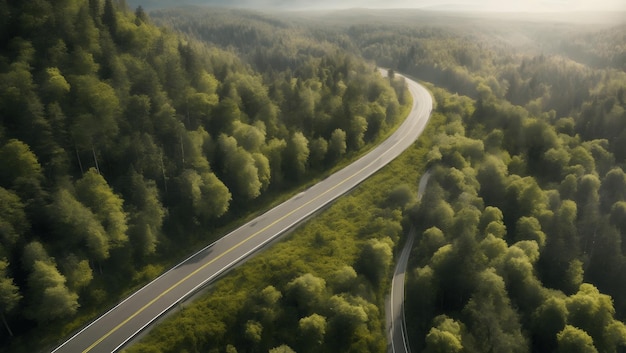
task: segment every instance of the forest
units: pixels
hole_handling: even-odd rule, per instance
[[[393,260],[411,227],[419,234],[412,252],[407,284],[406,315],[411,349],[415,352],[623,352],[626,348],[626,244],[626,172],[626,123],[625,24],[593,25],[515,22],[506,26],[497,18],[481,25],[471,19],[433,19],[413,13],[389,25],[387,17],[363,23],[345,14],[311,19],[281,17],[244,11],[213,10],[206,11],[156,10],[152,18],[202,40],[233,49],[262,71],[265,67],[254,61],[282,51],[291,30],[301,34],[311,42],[332,43],[382,65],[429,82],[438,106],[427,131],[417,144],[391,165],[288,238],[217,283],[207,295],[152,332],[144,341],[130,348],[129,352],[209,351],[214,352],[384,352],[384,297],[388,291]],[[416,199],[418,179],[428,169],[432,174],[424,196]],[[410,23],[415,15],[423,24]],[[230,299],[233,295],[241,299],[235,304]],[[198,317],[211,318],[200,323]]]
[[[0,305],[2,351],[37,351],[51,346],[194,250],[213,242],[241,219],[317,178],[336,165],[354,157],[397,124],[404,105],[395,92],[405,93],[401,84],[394,87],[375,70],[375,66],[333,45],[322,45],[301,54],[288,65],[260,71],[233,52],[155,25],[141,7],[131,11],[122,0],[0,1],[0,44]],[[289,52],[299,52],[298,42],[288,44]]]
[[[0,126],[0,292],[3,351],[24,352],[48,348],[191,251],[214,240],[247,215],[315,179],[378,140],[398,123],[409,100],[402,81],[383,79],[374,67],[387,67],[426,82],[437,104],[426,132],[404,155],[286,238],[220,279],[198,301],[188,303],[126,352],[386,352],[384,305],[396,256],[411,228],[418,233],[407,274],[406,315],[411,350],[417,352],[624,352],[626,348],[626,23],[590,24],[435,15],[418,12],[304,15],[193,7],[149,12],[112,0],[0,1],[0,40]],[[417,199],[418,180],[429,169],[432,174],[424,196]]]
[[[363,55],[379,60],[388,60],[387,53],[397,53],[389,66],[431,81],[455,94],[432,88],[443,124],[435,135],[425,161],[432,175],[424,198],[403,213],[420,236],[411,258],[413,269],[409,276],[406,313],[413,350],[432,352],[477,352],[496,351],[519,352],[620,352],[626,350],[626,256],[625,202],[626,198],[626,135],[624,43],[626,28],[623,24],[615,27],[601,27],[583,34],[583,39],[571,40],[582,33],[576,26],[554,33],[556,27],[545,25],[554,32],[536,40],[535,48],[546,50],[536,54],[531,46],[516,50],[515,42],[499,40],[491,33],[477,29],[454,35],[454,28],[432,29],[406,29],[406,35],[365,27],[348,29],[355,43],[368,43]],[[532,38],[538,29],[534,27],[522,33]],[[425,53],[437,53],[434,58]]]

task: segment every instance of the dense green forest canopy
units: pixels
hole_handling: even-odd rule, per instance
[[[434,83],[441,88],[431,88],[438,105],[425,138],[387,169],[279,246],[224,279],[207,296],[155,332],[131,351],[207,350],[216,352],[295,351],[385,352],[386,346],[372,344],[382,337],[383,300],[389,284],[392,256],[409,228],[414,227],[419,235],[412,253],[407,292],[406,314],[412,350],[430,352],[620,352],[626,349],[626,227],[626,118],[625,23],[574,23],[442,16],[437,19],[412,14],[393,22],[388,15],[346,12],[314,18],[278,17],[246,11],[220,10],[200,11],[166,10],[153,13],[156,20],[218,45],[228,46],[259,68],[253,59],[266,57],[266,44],[280,46],[291,30],[301,34],[314,49],[319,43],[334,44],[383,65]],[[428,168],[433,172],[424,197],[415,199],[419,176]],[[262,62],[286,68],[299,56],[278,54],[291,60]],[[236,304],[228,299],[231,295],[242,299]],[[268,41],[256,49],[255,41]],[[198,324],[198,316],[211,318]],[[268,40],[270,33],[280,41]]]
[[[10,346],[33,352],[40,341],[57,341],[130,290],[159,274],[164,267],[199,245],[214,241],[227,225],[283,193],[314,178],[377,139],[397,123],[404,100],[402,83],[392,87],[372,65],[330,42],[311,49],[296,38],[282,45],[285,53],[298,53],[297,60],[280,67],[257,60],[254,66],[234,52],[155,26],[142,8],[130,10],[121,0],[4,1],[0,1],[0,214],[0,304],[2,351]]]
[[[625,196],[626,137],[624,40],[626,33],[624,25],[580,27],[555,23],[515,23],[494,31],[501,21],[459,29],[457,24],[437,27],[372,25],[352,26],[346,29],[352,43],[360,47],[364,56],[471,98],[433,90],[444,124],[436,135],[426,161],[433,172],[425,197],[405,213],[421,235],[412,258],[414,268],[409,280],[407,315],[412,334],[413,349],[431,351],[585,351],[616,352],[626,349],[625,303],[626,235],[621,211]]]
[[[161,258],[177,258],[195,244],[213,241],[216,230],[250,211],[252,201],[263,202],[321,173],[386,132],[397,120],[408,100],[401,80],[384,80],[374,69],[375,64],[430,81],[437,106],[426,136],[400,159],[285,242],[221,280],[206,297],[186,308],[130,351],[136,352],[385,351],[384,306],[394,256],[411,226],[418,232],[408,278],[406,313],[412,348],[417,351],[476,352],[619,352],[626,349],[626,58],[626,26],[619,14],[572,23],[560,18],[495,18],[415,11],[344,11],[332,13],[274,15],[250,11],[204,8],[184,8],[146,13],[143,8],[127,9],[124,1],[101,0],[1,1],[0,68],[0,290],[3,348],[26,351],[39,340],[58,340],[130,289],[162,271]],[[429,167],[433,174],[422,200],[415,198],[419,177]]]

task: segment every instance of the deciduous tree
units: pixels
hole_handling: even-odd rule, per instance
[[[285,156],[283,162],[283,169],[292,180],[298,180],[302,178],[307,170],[310,151],[308,146],[309,142],[302,132],[294,132],[287,142],[287,146],[285,150]]]
[[[567,325],[562,331],[557,334],[558,348],[557,352],[562,353],[597,353],[598,351],[594,346],[592,337],[588,335],[585,331],[571,325]]]
[[[444,315],[442,315],[435,318],[434,321],[435,326],[431,328],[425,339],[426,343],[426,347],[425,352],[432,353],[440,353],[449,352],[453,353],[460,352],[463,348],[461,330],[461,325],[454,320]]]
[[[65,285],[66,279],[58,270],[54,264],[38,260],[36,260],[28,277],[29,303],[27,311],[28,316],[32,319],[42,323],[48,322],[55,319],[66,317],[73,315],[79,307],[78,301],[78,295],[70,291]]]
[[[14,283],[13,278],[9,276],[8,269],[8,263],[5,259],[0,260],[0,309],[0,316],[10,336],[14,336],[5,316],[12,312],[17,306],[22,297],[17,286]]]
[[[80,179],[76,183],[76,188],[77,198],[86,206],[90,209],[100,222],[105,230],[108,237],[108,242],[112,248],[123,247],[128,240],[127,232],[128,228],[127,221],[127,215],[123,208],[123,199],[113,191],[104,178],[96,169],[92,168]]]
[[[23,204],[18,196],[12,192],[0,186],[0,243],[5,250],[11,251],[18,241],[30,227],[24,208]]]
[[[306,347],[307,351],[313,352],[323,344],[326,332],[327,321],[325,317],[318,314],[313,314],[299,320],[298,325],[300,339],[302,347]]]

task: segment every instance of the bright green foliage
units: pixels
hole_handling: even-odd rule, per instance
[[[607,173],[602,182],[599,192],[603,209],[604,211],[609,210],[612,205],[625,199],[626,199],[626,173],[620,168],[614,168]]]
[[[315,347],[319,347],[323,343],[326,332],[327,326],[327,321],[325,317],[317,314],[313,314],[299,320],[298,327],[301,337],[302,342],[303,340],[302,346],[306,347],[310,347],[310,350],[313,351]]]
[[[334,295],[329,299],[328,306],[334,314],[331,325],[336,325],[340,328],[335,328],[336,331],[350,333],[355,331],[358,326],[363,325],[368,321],[368,314],[362,306],[352,303],[349,297]]]
[[[198,216],[204,219],[210,219],[218,217],[222,215],[227,211],[231,198],[231,194],[226,186],[216,177],[214,173],[204,173],[200,175],[193,170],[187,170],[181,176],[182,189],[187,201],[190,202],[194,213]]]
[[[619,352],[620,349],[624,349],[626,346],[626,325],[621,321],[615,320],[607,325],[604,330],[603,338],[606,349],[611,352]]]
[[[122,198],[130,242],[123,242],[124,252],[142,256],[158,253],[163,235],[161,225],[183,223],[190,227],[212,225],[231,208],[236,213],[249,200],[271,190],[279,190],[285,186],[285,174],[292,180],[291,163],[284,162],[289,136],[301,131],[307,140],[317,138],[330,139],[330,132],[343,126],[342,101],[349,106],[366,99],[377,112],[376,118],[396,100],[390,86],[361,62],[327,47],[299,58],[287,75],[284,67],[277,68],[275,77],[264,76],[265,69],[255,72],[232,54],[163,32],[152,26],[141,6],[134,13],[118,10],[126,4],[117,1],[65,2],[53,5],[41,0],[37,6],[5,5],[3,12],[11,21],[6,26],[32,29],[16,38],[3,38],[4,43],[15,42],[7,54],[7,72],[2,71],[2,113],[20,123],[18,132],[10,131],[8,137],[23,137],[28,129],[50,133],[41,112],[54,128],[52,142],[32,144],[38,137],[26,140],[51,176],[57,180],[79,179],[92,166],[102,173],[114,193]],[[238,153],[224,157],[215,144],[221,133],[236,137]],[[378,88],[371,92],[364,89],[343,100],[346,85],[357,79]],[[91,210],[103,224],[101,212],[95,211],[79,190],[76,194],[80,202]],[[337,161],[319,153],[319,171]],[[135,188],[125,184],[132,168],[143,178],[132,175]],[[296,52],[301,44],[288,41],[290,49],[271,52]],[[302,98],[297,108],[290,106],[292,96]],[[270,66],[272,59],[260,55],[258,61]],[[305,158],[298,170],[309,169],[309,161]],[[50,188],[53,195],[57,189],[72,189],[67,185]],[[187,221],[188,210],[196,216]],[[319,60],[316,53],[323,53],[324,61]],[[384,119],[394,118],[386,110]],[[112,231],[103,223],[107,234]],[[194,170],[199,178],[187,171]],[[243,154],[240,147],[252,156]]]
[[[229,137],[221,134],[218,142],[221,151],[224,156],[224,161],[223,172],[226,180],[235,195],[247,199],[253,199],[259,196],[261,192],[262,183],[259,179],[259,171],[256,165],[256,162],[252,155],[242,147],[237,145],[237,140],[233,137]],[[264,180],[268,180],[267,170],[264,176]],[[269,164],[264,166],[269,168]]]
[[[584,265],[582,261],[578,259],[575,259],[570,262],[566,271],[564,280],[567,287],[565,291],[571,292],[575,292],[577,288],[578,288],[582,285],[584,277],[584,272],[583,265]]]
[[[613,317],[615,310],[610,296],[600,293],[598,289],[591,284],[583,283],[578,292],[567,299],[566,304],[569,312],[568,323],[588,333],[593,339],[594,345],[602,350],[613,351],[617,348],[612,344],[619,343],[614,338],[607,342],[606,339],[611,336],[604,331],[615,321]]]
[[[425,352],[431,353],[439,353],[450,352],[454,353],[459,352],[463,349],[461,330],[461,325],[452,319],[443,315],[435,318],[434,322],[436,326],[432,327],[425,339],[426,341],[426,348]]]
[[[10,191],[0,186],[0,244],[6,249],[10,250],[25,232],[29,226],[24,210],[24,206],[19,197]]]
[[[22,298],[22,296],[19,291],[19,288],[15,285],[12,277],[10,277],[7,271],[8,264],[5,258],[4,260],[0,260],[0,307],[3,309],[0,311],[0,315],[4,316],[10,313],[15,309]]]
[[[449,343],[447,350],[483,351],[496,346],[508,351],[528,347],[538,352],[591,347],[603,352],[619,351],[624,345],[624,314],[626,309],[623,170],[626,154],[623,29],[606,27],[598,32],[565,24],[514,24],[505,36],[486,20],[472,21],[471,31],[460,20],[452,26],[438,24],[436,16],[419,19],[380,24],[370,15],[366,24],[334,26],[328,14],[322,26],[291,18],[287,22],[267,14],[211,9],[158,11],[149,19],[141,7],[129,12],[124,1],[36,1],[1,2],[0,41],[5,49],[0,60],[0,201],[1,257],[7,256],[6,277],[23,297],[6,317],[20,337],[57,337],[41,331],[63,326],[57,318],[38,326],[22,314],[44,302],[60,310],[56,318],[73,312],[76,290],[81,304],[109,302],[134,283],[119,280],[121,266],[132,276],[153,260],[166,262],[190,244],[215,240],[213,230],[259,206],[251,200],[271,201],[276,192],[296,187],[393,127],[408,99],[403,79],[384,79],[358,56],[451,90],[431,89],[437,103],[426,138],[368,188],[372,198],[349,198],[305,235],[235,273],[237,285],[216,286],[214,298],[180,315],[182,324],[167,326],[159,351],[267,351],[285,344],[297,351],[382,352],[385,348],[382,304],[395,248],[404,230],[414,225],[418,238],[412,255],[406,303],[413,350]],[[311,304],[295,308],[295,280],[308,274],[326,283]],[[420,202],[411,199],[424,162],[433,167],[433,177]],[[55,282],[42,290],[32,274],[35,264]],[[151,21],[188,32],[185,38],[151,25]],[[245,340],[247,322],[259,340]],[[523,47],[506,43],[511,38],[526,38]],[[299,323],[312,321],[306,337]],[[380,265],[367,267],[368,256]]]
[[[67,285],[71,290],[76,291],[89,285],[89,284],[93,278],[93,272],[87,260],[85,259],[80,259],[75,255],[71,254],[63,260],[62,265],[63,272],[67,279]]]
[[[88,208],[77,200],[70,192],[65,189],[60,189],[54,196],[54,201],[49,209],[50,216],[53,220],[57,230],[55,231],[69,244],[80,244],[86,246],[89,258],[96,261],[108,259],[111,246],[108,235],[103,225],[96,215]]]
[[[205,158],[203,148],[209,142],[211,138],[209,134],[205,131],[203,127],[200,127],[196,130],[187,132],[182,142],[182,149],[184,152],[185,165],[188,167],[200,172],[206,172],[210,171],[209,161]]]
[[[431,227],[423,232],[420,242],[419,247],[420,250],[423,251],[422,257],[429,258],[440,248],[445,245],[446,245],[446,241],[444,233],[440,229],[436,227]]]
[[[329,160],[334,161],[341,157],[345,153],[347,149],[346,140],[346,132],[340,129],[337,129],[332,132],[329,142],[328,146]]]
[[[244,337],[245,335],[246,340],[253,344],[259,344],[262,338],[263,327],[259,322],[253,321],[251,320],[246,323],[245,328]]]
[[[124,246],[124,243],[128,241],[127,230],[128,230],[127,219],[127,215],[123,208],[123,200],[120,196],[115,194],[106,181],[93,167],[80,179],[76,183],[76,187],[77,199],[90,209],[99,221],[107,234],[110,244],[112,248]]]
[[[558,344],[558,352],[589,353],[596,353],[599,351],[594,347],[593,340],[585,331],[570,325],[567,325],[562,331],[557,334]]]
[[[282,345],[277,347],[269,350],[269,353],[296,353],[295,351],[288,346],[286,345]]]
[[[391,243],[386,237],[401,231],[399,210],[378,207],[376,202],[362,201],[371,198],[372,193],[381,196],[394,187],[383,182],[388,176],[382,174],[371,182],[381,188],[360,187],[349,197],[338,200],[328,212],[322,212],[320,222],[311,222],[301,229],[296,230],[293,236],[277,244],[224,277],[207,296],[186,308],[185,313],[192,311],[196,323],[220,325],[227,330],[212,340],[192,346],[207,349],[228,344],[240,351],[267,351],[285,344],[299,352],[342,352],[347,350],[381,352],[386,350],[382,303],[386,291],[381,290],[355,269],[362,250],[366,247],[391,249]],[[190,338],[199,337],[203,330],[190,326],[180,329],[189,319],[188,314],[177,315],[157,329],[150,339],[129,348],[132,351],[142,351],[158,347],[171,347],[165,351],[176,351],[189,346]]]
[[[154,181],[146,180],[139,174],[132,170],[130,177],[130,187],[133,191],[132,197],[129,200],[131,204],[130,208],[135,212],[130,212],[129,227],[128,233],[130,240],[141,255],[149,255],[156,252],[158,241],[166,211],[162,204]]]
[[[261,192],[265,192],[270,185],[271,181],[271,172],[270,163],[267,157],[261,153],[253,153],[252,157],[254,160],[254,164],[257,169],[258,180],[261,184]]]
[[[47,79],[44,88],[45,92],[49,95],[52,100],[60,100],[64,98],[70,91],[71,86],[66,80],[58,68],[54,67],[46,69]]]
[[[87,76],[76,76],[71,82],[73,91],[76,95],[77,106],[81,109],[76,109],[75,113],[77,118],[73,126],[72,133],[73,137],[79,148],[86,150],[111,140],[115,134],[119,131],[117,119],[120,113],[120,102],[113,87],[106,83],[91,75]]]
[[[350,121],[350,125],[348,126],[346,131],[347,135],[347,143],[348,147],[352,150],[357,150],[364,145],[364,139],[365,133],[368,129],[368,125],[367,121],[364,117],[360,116],[356,116]]]
[[[43,179],[42,168],[38,161],[36,156],[26,144],[18,140],[12,139],[5,144],[0,149],[0,160],[2,160],[2,164],[0,167],[0,184],[7,188],[23,186],[38,186]]]
[[[518,315],[511,305],[502,278],[496,274],[493,269],[488,269],[478,275],[477,289],[464,309],[464,314],[468,317],[467,321],[470,326],[469,330],[478,341],[478,347],[480,351],[499,351],[522,352],[528,351],[528,342],[522,333]]]
[[[27,309],[27,313],[31,318],[40,322],[48,322],[54,319],[62,317],[66,317],[74,314],[79,306],[77,301],[78,295],[69,291],[65,284],[66,280],[58,270],[54,264],[38,260],[34,262],[28,278],[28,289],[31,294],[31,302]]]
[[[301,132],[295,132],[287,142],[287,146],[285,152],[285,157],[283,161],[288,176],[297,180],[302,177],[307,170],[309,156],[310,152],[307,139]]]
[[[266,133],[264,124],[262,121],[258,121],[254,126],[243,123],[239,121],[235,121],[233,129],[233,136],[241,146],[245,149],[250,152],[258,152],[261,148],[265,142]]]
[[[265,288],[260,292],[260,298],[264,305],[276,305],[281,298],[282,296],[281,292],[272,286],[269,286]]]
[[[309,273],[308,273],[294,279],[287,284],[288,297],[295,303],[297,307],[310,310],[316,307],[321,301],[326,290],[326,283],[324,279],[315,276]]]
[[[373,141],[393,127],[401,111],[397,96],[402,93],[344,46],[309,39],[310,32],[289,24],[250,18],[246,21],[268,41],[252,40],[246,34],[233,41],[244,29],[229,22],[244,14],[194,10],[179,18],[198,34],[217,33],[210,44],[154,26],[143,8],[127,9],[127,2],[114,0],[64,1],[36,0],[0,3],[0,40],[3,50],[0,63],[0,255],[11,259],[28,258],[34,239],[56,259],[70,289],[81,295],[80,301],[88,312],[105,302],[113,301],[137,282],[127,278],[147,279],[186,249],[219,238],[215,230],[228,228],[227,223],[259,206],[248,201],[261,199],[265,205],[282,192],[312,179],[345,157],[348,139],[352,149]],[[63,326],[64,318],[39,327],[22,318],[15,336],[45,338],[59,336],[48,332]],[[20,261],[10,261],[7,270],[19,285],[27,282],[32,261],[22,270]],[[26,304],[17,306],[7,322],[21,317]],[[34,294],[25,290],[23,303],[32,303]],[[178,19],[165,28],[177,27]],[[34,345],[50,346],[32,339]],[[23,351],[41,350],[30,346]],[[197,336],[192,342],[204,342]]]
[[[491,234],[496,237],[500,238],[504,238],[507,232],[506,226],[503,221],[503,214],[499,208],[489,206],[485,208],[480,220],[479,229],[484,229],[483,233],[487,234]]]
[[[283,157],[284,152],[287,146],[286,140],[282,139],[277,139],[275,138],[268,141],[266,146],[263,147],[263,153],[268,159],[271,172],[271,176],[270,183],[273,185],[279,185],[283,183],[284,176],[282,171]]]
[[[329,279],[330,283],[336,292],[346,292],[353,288],[357,278],[357,273],[352,266],[345,265],[341,268],[336,270]]]
[[[414,269],[407,285],[407,317],[415,331],[412,347],[433,349],[436,342],[449,344],[448,350],[456,350],[452,336],[431,325],[435,316],[443,313],[454,320],[462,320],[467,330],[459,342],[467,351],[566,351],[579,346],[612,352],[621,349],[623,322],[618,319],[624,312],[622,275],[615,275],[624,265],[618,234],[623,233],[622,210],[622,174],[602,137],[587,142],[554,132],[552,113],[541,113],[540,101],[535,101],[526,108],[543,114],[541,119],[532,119],[527,111],[495,97],[492,88],[481,87],[474,112],[459,110],[453,97],[442,91],[435,90],[439,110],[447,124],[433,137],[437,144],[428,155],[433,175],[419,205],[406,213],[422,236],[413,253]],[[484,151],[463,134],[486,141]],[[489,129],[502,129],[506,136],[488,136]],[[579,124],[577,115],[573,122]]]
[[[515,239],[519,241],[522,240],[534,240],[541,246],[545,245],[545,234],[542,232],[540,223],[536,218],[532,217],[520,217],[517,222],[515,228],[517,233]]]
[[[53,260],[48,254],[42,243],[36,241],[32,241],[24,247],[21,259],[21,263],[23,270],[27,271],[33,268],[36,261],[41,261],[52,264]]]

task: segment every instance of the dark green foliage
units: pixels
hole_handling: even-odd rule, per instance
[[[26,215],[24,211],[24,207],[18,195],[4,188],[0,187],[0,243],[4,251],[11,252],[20,239],[25,233],[28,230],[29,226]]]
[[[204,350],[215,348],[228,351],[234,347],[240,352],[268,351],[286,344],[296,352],[343,351],[360,351],[382,352],[386,349],[382,306],[385,294],[380,288],[388,288],[390,280],[387,275],[391,269],[392,241],[379,233],[380,221],[371,219],[368,215],[398,212],[387,208],[378,208],[373,200],[390,191],[390,184],[382,190],[372,187],[387,179],[388,175],[381,174],[355,191],[351,196],[339,200],[317,219],[295,231],[294,235],[247,262],[218,282],[208,294],[154,330],[145,341],[129,348],[129,352],[141,352],[159,348],[162,352],[179,351],[183,347]],[[223,327],[225,331],[206,331],[208,326]],[[378,266],[364,266],[365,258],[373,260]],[[193,345],[188,344],[191,337],[203,337]],[[193,316],[197,327],[186,326]],[[400,218],[389,221],[398,228]]]
[[[3,308],[0,314],[4,323],[6,324],[6,315],[10,314],[17,306],[22,297],[17,286],[14,283],[13,279],[7,272],[8,263],[4,260],[0,260],[0,304]],[[7,323],[6,327],[9,335],[13,336],[12,330]]]
[[[315,220],[295,231],[292,236],[242,265],[219,281],[208,294],[153,331],[145,341],[129,348],[131,352],[157,350],[165,352],[187,349],[247,352],[268,351],[287,345],[297,352],[312,352],[327,351],[382,352],[386,350],[383,309],[384,297],[390,281],[387,275],[391,272],[394,246],[402,232],[401,213],[395,204],[378,206],[376,201],[393,189],[393,183],[384,182],[392,176],[403,175],[405,184],[412,180],[411,173],[401,165],[409,160],[421,160],[426,151],[423,147],[414,151],[393,169],[376,175],[348,196],[339,200]],[[194,328],[187,324],[192,318],[197,321]],[[208,326],[224,329],[207,331]],[[374,265],[367,264],[367,259],[375,261]]]
[[[218,283],[209,296],[186,308],[131,351],[317,352],[384,352],[383,301],[402,224],[415,226],[420,237],[413,252],[407,292],[407,312],[413,351],[620,352],[626,345],[626,237],[626,184],[623,171],[626,158],[623,26],[596,31],[559,24],[472,21],[433,26],[433,19],[351,25],[280,19],[252,12],[195,8],[157,12],[151,20],[141,7],[129,12],[123,0],[0,1],[0,85],[0,314],[18,341],[42,336],[35,323],[52,330],[71,320],[78,310],[107,306],[129,287],[158,274],[159,260],[216,238],[215,229],[255,208],[251,200],[265,202],[278,193],[308,180],[387,132],[409,100],[402,79],[383,79],[360,55],[396,72],[411,74],[462,95],[432,89],[437,105],[425,144],[413,149],[386,172],[335,206],[320,219]],[[427,162],[433,174],[422,200],[415,201],[416,180]],[[186,38],[152,26],[152,21],[186,31]],[[528,39],[521,49],[518,38]]]
[[[344,27],[300,22],[304,28],[313,28],[311,36],[337,43],[396,71],[411,74],[468,97],[433,88],[437,106],[432,119],[438,124],[426,135],[432,147],[419,158],[405,160],[400,168],[410,169],[428,162],[433,176],[419,202],[413,198],[420,172],[414,170],[407,188],[394,177],[387,178],[388,192],[377,204],[405,212],[405,223],[415,226],[421,236],[413,253],[406,302],[413,351],[525,351],[545,352],[591,346],[602,352],[623,349],[624,286],[623,217],[626,213],[621,191],[624,158],[623,101],[618,100],[625,76],[610,65],[602,69],[579,65],[565,56],[539,55],[511,46],[506,41],[510,34],[492,30],[500,25],[416,26],[412,20],[410,25],[369,24]],[[298,180],[300,171],[330,163],[373,137],[369,134],[386,125],[396,102],[383,104],[372,97],[390,92],[378,82],[349,81],[346,67],[351,58],[321,59],[335,68],[327,73],[316,72],[306,58],[284,48],[291,23],[252,13],[225,10],[206,15],[175,10],[156,13],[159,21],[190,30],[194,36],[216,43],[229,42],[258,68],[289,69],[290,84],[274,85],[268,93],[281,107],[280,117],[300,128],[275,139],[269,166],[280,165],[286,180]],[[291,260],[261,260],[252,267],[273,273],[252,288],[263,288],[270,284],[284,294],[277,321],[264,320],[256,303],[239,312],[228,342],[242,351],[266,350],[286,344],[298,351],[377,351],[354,335],[341,335],[342,330],[360,332],[376,314],[354,304],[380,296],[388,275],[387,255],[397,241],[393,227],[384,227],[384,218],[396,219],[391,212],[369,215],[378,238],[339,247],[336,233],[318,225],[299,239],[311,252],[282,245],[269,255],[280,254]],[[316,272],[307,267],[329,262],[324,256],[338,257],[341,251],[351,251],[351,259],[325,272]],[[319,324],[292,342],[293,329],[310,322],[314,316]],[[258,342],[237,340],[249,328],[261,328]],[[364,206],[353,205],[333,211],[339,215],[365,213]],[[554,35],[537,41],[537,48],[556,50]],[[355,98],[353,105],[326,96],[326,87],[341,96]],[[405,103],[401,80],[391,81],[399,103]],[[537,30],[515,23],[514,29],[537,38]],[[256,283],[258,271],[246,268],[241,275]],[[233,115],[251,114],[243,107],[223,111]],[[590,306],[573,314],[571,309],[585,300]],[[220,299],[234,281],[212,295]],[[341,229],[346,222],[321,220]],[[328,117],[341,117],[342,124],[333,126]],[[609,308],[603,293],[610,294],[615,303]],[[379,288],[368,288],[364,283],[379,283]],[[300,158],[309,148],[307,164]],[[235,101],[245,95],[228,93]],[[320,306],[319,297],[326,298],[326,308]],[[219,123],[224,132],[235,128]],[[320,345],[322,321],[326,330]],[[316,349],[301,344],[314,341]],[[296,110],[303,119],[293,121]],[[225,18],[226,25],[219,24],[218,16]],[[367,94],[358,98],[364,87]]]
[[[472,351],[565,351],[612,352],[624,349],[626,340],[623,319],[625,315],[623,275],[619,274],[626,265],[623,245],[624,165],[609,148],[616,137],[602,123],[594,120],[593,135],[571,130],[588,124],[585,110],[604,98],[583,99],[560,107],[574,118],[556,119],[553,114],[530,104],[525,107],[513,106],[502,97],[494,96],[484,87],[477,87],[481,95],[476,102],[460,100],[438,89],[433,93],[438,100],[438,112],[445,115],[446,123],[433,138],[438,142],[427,156],[433,172],[428,187],[418,206],[408,213],[422,237],[414,250],[414,267],[408,282],[407,318],[415,331],[411,346],[433,352],[442,349]],[[441,315],[446,315],[466,329],[441,329]],[[592,88],[597,84],[590,73],[583,69],[584,84]],[[540,58],[547,66],[556,65],[557,59]],[[527,63],[522,62],[519,71],[530,70]],[[622,84],[626,78],[622,73],[615,73]],[[604,88],[599,97],[613,94]]]
[[[0,125],[0,257],[2,261],[2,319],[11,330],[0,334],[4,339],[13,333],[17,337],[7,349],[37,350],[81,324],[102,307],[113,303],[131,288],[152,277],[189,250],[218,238],[217,229],[259,208],[251,199],[263,204],[334,166],[350,151],[354,152],[388,132],[400,113],[395,90],[371,65],[335,45],[315,43],[314,48],[297,38],[305,35],[284,30],[285,42],[277,35],[266,48],[253,41],[259,56],[242,55],[155,26],[142,7],[130,12],[124,0],[38,0],[22,2],[2,1],[0,7]],[[272,52],[271,46],[284,47],[284,53],[297,53],[297,59],[276,58],[290,64],[281,66],[265,55]],[[231,42],[226,17],[215,32],[224,48],[244,42]],[[365,134],[368,123],[377,127]],[[264,322],[265,333],[272,329]]]

